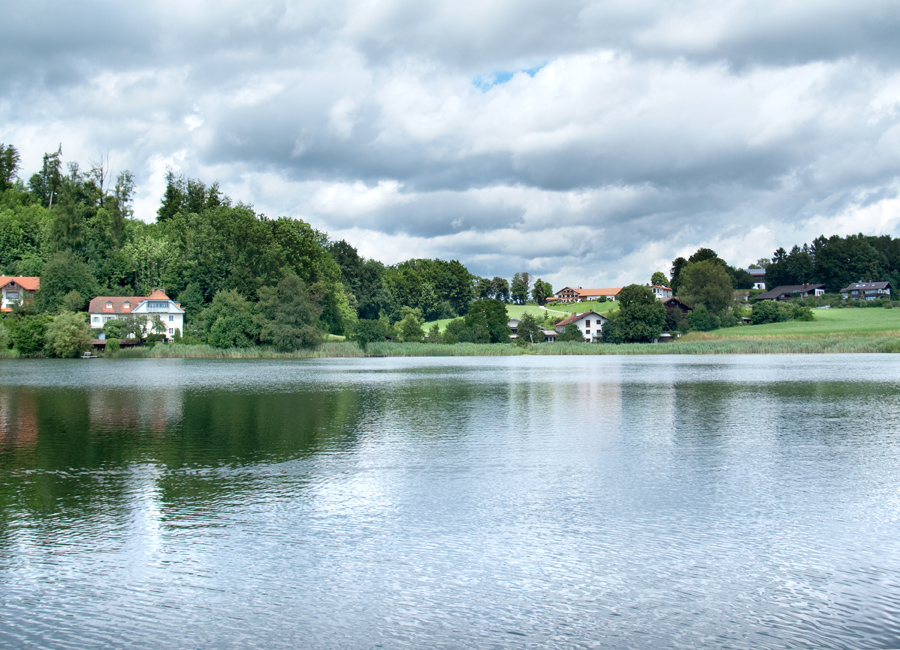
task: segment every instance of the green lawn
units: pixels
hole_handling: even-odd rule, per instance
[[[552,305],[545,310],[534,304],[518,305],[506,304],[508,318],[521,319],[525,313],[530,313],[537,318],[540,323],[549,312],[552,316],[559,316],[570,313],[580,313],[590,311],[602,314],[618,307],[618,302],[609,301],[604,303],[592,302],[570,303],[562,305]],[[422,328],[426,333],[436,322],[439,326],[442,333],[452,318],[426,322]]]
[[[734,337],[814,337],[837,336],[870,336],[883,335],[887,333],[900,334],[900,309],[864,308],[860,309],[812,309],[815,320],[810,322],[796,321],[750,326],[741,326],[718,330],[704,334],[689,334],[687,339],[700,339]]]

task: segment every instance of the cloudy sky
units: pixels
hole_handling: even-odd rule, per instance
[[[23,177],[39,168],[42,154],[62,144],[64,159],[86,167],[108,153],[114,170],[131,169],[138,183],[137,217],[154,219],[167,166],[208,183],[218,179],[227,194],[269,215],[303,218],[335,239],[346,238],[364,255],[392,263],[412,257],[459,259],[477,274],[509,276],[523,269],[561,286],[611,286],[648,281],[653,270],[667,270],[673,257],[708,245],[738,267],[821,234],[900,234],[900,4],[895,0],[608,0],[452,0],[275,0],[237,1],[5,0],[0,32],[0,141],[16,145],[23,157]]]

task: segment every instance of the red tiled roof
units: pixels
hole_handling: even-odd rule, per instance
[[[95,297],[90,303],[88,309],[89,313],[105,313],[112,314],[131,313],[141,302],[150,299],[147,297]],[[128,303],[128,308],[125,308],[125,303]]]
[[[157,289],[152,292],[148,299],[155,300],[170,300],[163,290]]]
[[[36,277],[10,276],[0,276],[0,287],[6,286],[8,284],[13,281],[19,286],[28,291],[34,291],[39,290],[40,278]]]

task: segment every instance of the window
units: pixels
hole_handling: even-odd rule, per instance
[[[126,301],[123,305],[123,309],[127,309],[126,310],[131,308],[130,302]]]
[[[169,315],[169,322],[174,322],[174,315]]]
[[[112,302],[110,301],[108,301],[105,306],[106,309],[112,309],[113,307]]]
[[[92,318],[92,322],[99,323],[100,321],[100,317],[98,316],[93,316]]]
[[[171,335],[174,334],[174,330],[173,328],[169,328],[167,333]]]
[[[586,329],[585,332],[585,334],[590,334],[590,329]]]
[[[586,328],[590,328],[591,324],[591,322],[588,318],[588,320],[585,320],[585,326]]]

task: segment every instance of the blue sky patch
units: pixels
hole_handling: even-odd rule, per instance
[[[473,84],[483,92],[487,91],[494,86],[501,85],[509,81],[516,72],[504,71],[499,71],[490,74],[478,76],[473,79]],[[546,62],[539,65],[528,69],[520,70],[532,77],[541,69],[546,66]]]

